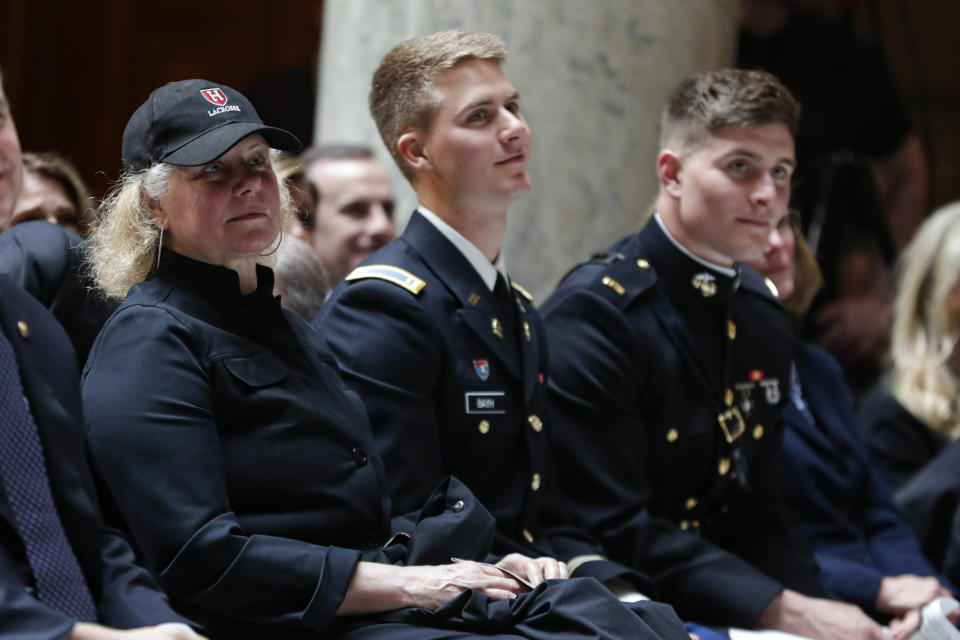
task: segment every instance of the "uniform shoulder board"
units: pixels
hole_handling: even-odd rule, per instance
[[[363,265],[356,268],[346,276],[345,281],[350,282],[373,278],[384,280],[399,286],[416,295],[425,287],[425,281],[403,269],[389,265]]]
[[[511,280],[511,286],[523,297],[530,302],[534,301],[532,295],[523,287],[517,283]]]
[[[639,295],[652,287],[656,281],[656,273],[648,261],[642,258],[636,260],[628,259],[623,254],[618,254],[616,258],[612,261],[598,274],[592,286],[596,290],[602,292],[613,299],[618,306],[626,306]]]

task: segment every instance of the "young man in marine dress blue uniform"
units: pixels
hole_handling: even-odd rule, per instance
[[[626,237],[599,256],[571,271],[543,306],[551,350],[550,388],[556,425],[552,433],[563,474],[560,481],[576,515],[604,545],[610,557],[652,575],[660,596],[685,617],[717,625],[769,628],[830,640],[888,637],[883,630],[857,607],[820,598],[815,562],[798,529],[787,522],[778,479],[782,427],[780,411],[788,396],[793,332],[772,291],[757,272],[739,263],[760,256],[771,230],[788,211],[798,108],[789,92],[773,76],[760,72],[722,70],[689,77],[674,90],[665,109],[657,169],[660,184],[656,212],[639,233]]]
[[[370,107],[387,147],[417,193],[419,204],[403,234],[359,265],[332,294],[314,324],[327,338],[346,382],[364,401],[383,458],[395,514],[415,510],[445,476],[453,474],[466,483],[498,521],[495,553],[519,552],[531,558],[518,572],[534,579],[591,576],[626,593],[649,589],[649,582],[639,573],[604,558],[599,544],[569,521],[557,491],[558,481],[546,437],[553,427],[546,406],[546,343],[542,322],[525,291],[508,279],[501,248],[510,203],[529,189],[528,162],[531,133],[520,111],[518,93],[503,74],[504,46],[498,38],[485,34],[446,32],[416,38],[400,44],[384,57],[374,76]],[[666,637],[687,636],[670,608],[653,602],[635,606],[647,623]]]

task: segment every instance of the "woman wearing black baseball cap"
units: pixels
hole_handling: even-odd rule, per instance
[[[398,535],[391,526],[385,479],[361,402],[343,386],[321,336],[272,296],[273,273],[266,265],[279,242],[289,200],[272,164],[271,148],[294,151],[300,144],[291,133],[263,125],[249,101],[231,88],[201,79],[162,86],[134,113],[123,135],[124,176],[104,202],[92,234],[92,270],[105,295],[123,300],[93,345],[83,376],[89,445],[121,518],[146,561],[181,611],[204,625],[212,638],[317,638],[319,632],[342,637],[434,638],[502,634],[495,637],[548,637],[565,626],[561,601],[570,588],[577,588],[576,605],[591,614],[574,625],[583,638],[616,620],[635,637],[654,637],[649,627],[594,582],[567,581],[513,598],[530,588],[496,567],[473,562],[450,564],[451,556],[485,559],[494,533],[493,519],[463,486],[452,478],[438,489],[419,518]]]

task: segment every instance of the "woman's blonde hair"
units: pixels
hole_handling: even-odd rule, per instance
[[[901,257],[898,272],[898,291],[895,303],[891,342],[892,390],[896,398],[916,416],[928,424],[932,429],[950,439],[960,437],[960,380],[949,364],[950,357],[958,341],[958,326],[947,308],[947,298],[960,277],[960,201],[939,208],[921,227]]]
[[[94,282],[106,298],[123,300],[133,285],[145,280],[156,265],[160,239],[160,231],[144,202],[144,198],[158,199],[166,193],[172,171],[177,167],[164,163],[158,163],[147,169],[122,174],[101,203],[92,225],[88,239],[88,267]],[[286,182],[278,173],[276,165],[272,164],[279,188],[280,199],[281,229],[288,226],[291,213],[291,202]],[[281,232],[275,245],[257,261],[271,267],[275,261],[275,253],[282,239]],[[271,156],[277,155],[271,150]]]

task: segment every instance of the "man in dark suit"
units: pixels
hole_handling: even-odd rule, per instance
[[[383,457],[395,513],[413,511],[446,474],[463,480],[497,519],[496,553],[518,552],[532,558],[515,570],[534,579],[589,575],[629,593],[650,587],[643,575],[605,558],[599,545],[566,518],[546,436],[553,427],[545,402],[547,366],[545,331],[528,294],[508,277],[501,248],[510,203],[530,189],[527,167],[531,136],[520,110],[518,94],[500,68],[506,54],[502,41],[487,34],[447,32],[407,40],[385,56],[374,76],[371,109],[385,143],[416,191],[420,203],[403,235],[361,263],[333,293],[315,322],[334,352],[346,383],[362,397]],[[672,611],[664,607],[674,622],[668,633],[684,635]],[[646,603],[651,611],[663,605]]]
[[[117,306],[115,302],[106,300],[93,289],[92,284],[84,274],[86,249],[82,238],[63,226],[40,220],[34,220],[15,225],[0,234],[0,273],[6,274],[17,284],[30,293],[49,309],[65,329],[72,342],[79,364],[84,362],[101,327]]]
[[[4,443],[0,456],[0,636],[28,640],[109,640],[114,639],[169,640],[199,638],[174,612],[147,572],[133,563],[133,551],[120,535],[104,526],[96,502],[94,485],[84,451],[76,360],[65,332],[49,312],[5,276],[0,277],[0,438]],[[20,147],[0,77],[0,223],[10,218],[21,180]]]
[[[716,624],[777,629],[828,640],[887,637],[883,629],[856,607],[820,598],[815,562],[799,531],[787,521],[780,494],[779,465],[783,429],[780,411],[788,396],[792,337],[789,322],[760,275],[738,262],[760,256],[772,229],[787,212],[798,109],[791,95],[773,76],[760,72],[722,70],[689,77],[673,91],[665,108],[657,168],[660,185],[655,214],[639,233],[626,237],[599,256],[570,272],[543,306],[551,348],[550,392],[556,408],[554,433],[560,464],[569,472],[560,479],[577,515],[602,541],[611,557],[652,574],[664,600],[675,605],[681,615]]]

